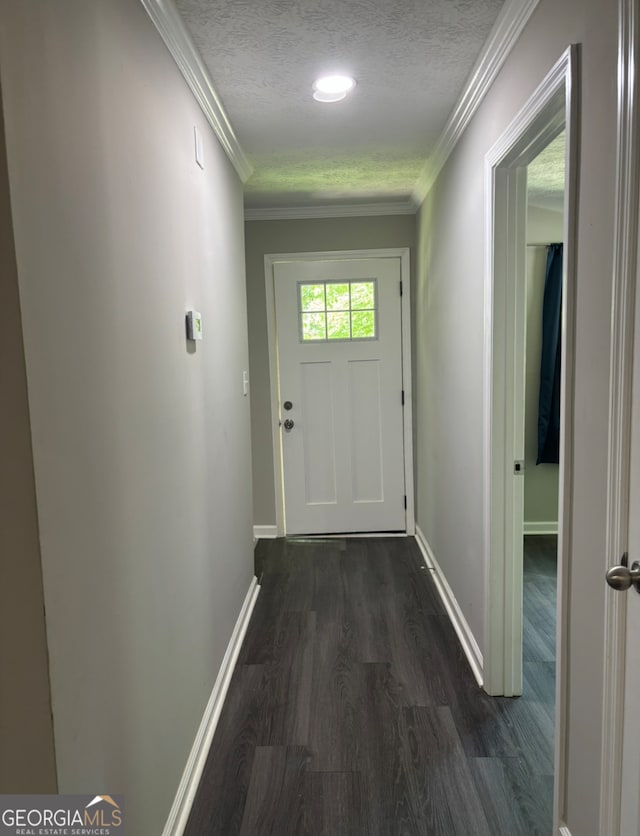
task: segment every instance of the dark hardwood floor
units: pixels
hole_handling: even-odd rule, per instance
[[[538,535],[525,537],[524,562],[523,633],[523,688],[525,698],[534,700],[547,710],[553,724],[555,704],[556,618],[557,556],[557,536]]]
[[[262,589],[240,655],[185,834],[232,836],[306,834],[314,836],[476,836],[530,836],[551,833],[553,751],[555,544],[527,537],[525,564],[525,694],[519,699],[489,698],[476,684],[414,540],[410,538],[260,541],[255,554]]]

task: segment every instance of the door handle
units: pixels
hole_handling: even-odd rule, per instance
[[[632,565],[630,570],[628,566],[628,557],[626,553],[623,557],[621,565],[611,567],[606,574],[606,580],[609,586],[618,591],[626,591],[633,585],[638,593],[640,593],[640,561],[635,561]]]
[[[290,419],[286,419],[283,423],[284,429],[287,430],[291,430],[294,426],[294,421]]]

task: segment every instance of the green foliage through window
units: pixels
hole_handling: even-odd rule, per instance
[[[350,308],[350,304],[349,283],[331,283],[326,286],[326,304],[327,310],[334,311],[348,311]]]
[[[374,290],[374,282],[358,282],[356,283],[351,283],[351,308],[355,310],[368,309],[375,309]]]
[[[365,311],[354,311],[351,316],[352,338],[368,338],[371,334],[375,332],[375,319],[373,310]]]
[[[376,280],[348,282],[344,281],[333,281],[313,283],[299,283],[300,332],[303,341],[355,340],[376,338]]]
[[[323,284],[306,284],[300,285],[301,305],[302,311],[325,310],[325,292]]]

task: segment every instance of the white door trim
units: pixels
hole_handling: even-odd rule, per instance
[[[615,228],[612,295],[608,467],[606,549],[603,570],[620,562],[621,555],[628,550],[631,416],[635,299],[636,291],[640,188],[638,170],[640,159],[640,135],[637,121],[640,116],[638,80],[635,74],[635,65],[640,47],[640,21],[637,10],[637,0],[619,0],[617,143],[617,162],[615,204]],[[605,603],[603,718],[600,811],[600,833],[610,836],[619,836],[622,775],[627,596],[607,590]]]
[[[559,528],[556,729],[554,817],[556,831],[563,822],[565,805],[567,669],[567,596],[571,548],[572,460],[573,387],[575,296],[575,230],[577,187],[577,47],[569,46],[485,158],[485,212],[486,220],[484,400],[484,547],[487,584],[484,671],[485,689],[491,694],[517,693],[521,673],[522,577],[508,565],[505,554],[514,532],[514,491],[510,457],[514,441],[513,372],[505,357],[514,351],[513,340],[524,338],[514,326],[515,311],[506,307],[517,303],[518,291],[507,296],[509,265],[525,264],[525,237],[500,234],[508,219],[509,200],[523,200],[520,190],[523,169],[565,125],[567,139],[566,150],[562,352]]]
[[[402,337],[402,370],[405,404],[403,413],[405,493],[407,498],[406,521],[406,534],[413,535],[415,531],[413,456],[412,385],[410,279],[410,248],[356,250],[275,254],[266,254],[264,258],[271,402],[271,413],[277,536],[285,536],[284,515],[284,492],[281,435],[279,431],[279,396],[274,283],[274,265],[279,262],[381,258],[399,257],[403,291],[401,303]]]

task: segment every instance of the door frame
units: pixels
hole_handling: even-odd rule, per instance
[[[415,528],[413,457],[413,421],[410,282],[410,248],[376,249],[274,254],[265,254],[264,260],[269,358],[270,395],[275,496],[276,503],[276,536],[285,536],[284,481],[282,438],[280,430],[280,399],[278,373],[276,313],[275,306],[275,264],[301,261],[324,261],[390,258],[399,258],[402,287],[401,307],[402,351],[402,384],[405,395],[403,417],[404,485],[407,502],[405,519],[407,535],[414,535]]]
[[[560,57],[522,109],[485,157],[485,236],[484,457],[484,547],[486,574],[486,598],[484,688],[491,695],[515,695],[522,691],[522,615],[523,567],[508,558],[515,536],[522,536],[523,519],[518,504],[523,480],[513,476],[513,465],[524,439],[524,422],[515,398],[517,379],[524,374],[525,340],[525,256],[526,167],[564,127],[566,132],[563,285],[561,409],[558,542],[557,659],[554,821],[558,827],[565,809],[568,595],[572,531],[572,475],[573,376],[575,345],[576,243],[578,144],[578,47],[570,46]]]
[[[633,358],[640,222],[640,132],[637,121],[640,116],[640,91],[635,67],[640,48],[640,18],[636,9],[636,0],[618,0],[618,61],[617,144],[611,322],[612,328],[610,366],[608,468],[606,547],[602,574],[611,566],[618,564],[622,555],[628,550],[630,463],[632,406]],[[600,832],[613,836],[620,836],[620,819],[622,792],[627,595],[605,589],[603,710],[600,805]]]

